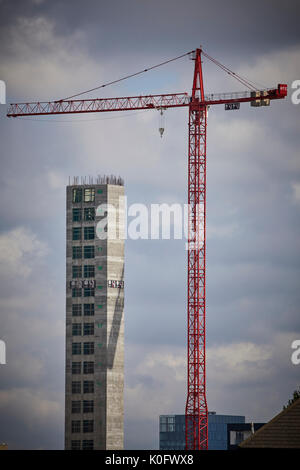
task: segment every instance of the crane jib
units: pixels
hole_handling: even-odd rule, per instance
[[[7,114],[7,117],[42,115],[73,114],[84,113],[140,110],[192,106],[208,106],[220,104],[231,105],[234,103],[251,102],[256,103],[251,106],[259,106],[269,102],[267,100],[280,99],[287,97],[287,85],[279,83],[278,88],[251,92],[218,93],[205,95],[203,100],[196,96],[192,97],[185,93],[123,97],[98,99],[39,102],[15,103],[10,104]],[[236,107],[232,106],[227,109],[239,109]]]

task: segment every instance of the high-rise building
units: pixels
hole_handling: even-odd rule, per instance
[[[67,226],[66,261],[66,354],[65,407],[65,449],[82,450],[123,449],[124,408],[123,403],[124,377],[124,319],[123,315],[124,301],[124,192],[123,180],[113,177],[106,178],[97,177],[94,185],[92,178],[80,180],[75,177],[72,185],[67,186]]]

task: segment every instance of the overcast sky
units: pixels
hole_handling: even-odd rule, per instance
[[[291,341],[300,339],[299,230],[300,193],[299,118],[300,107],[291,102],[291,83],[300,77],[300,58],[299,1],[270,1],[162,0],[61,1],[55,0],[0,0],[0,78],[7,84],[7,103],[17,101],[59,99],[137,71],[202,46],[206,52],[242,75],[266,88],[287,82],[290,92],[286,99],[271,103],[271,107],[255,109],[244,103],[239,111],[224,111],[222,106],[212,107],[208,114],[207,159],[207,389],[208,408],[221,414],[243,414],[247,420],[263,422],[270,419],[281,410],[299,384],[300,367],[291,363]],[[186,203],[187,196],[187,109],[168,110],[165,114],[165,135],[160,139],[158,111],[106,115],[58,116],[54,118],[6,119],[6,105],[0,105],[1,118],[0,225],[0,338],[7,344],[7,365],[0,365],[0,441],[6,441],[11,449],[63,449],[64,395],[65,278],[65,189],[69,176],[107,174],[122,175],[129,203]],[[186,261],[185,240],[127,240],[126,245],[125,302],[125,448],[158,448],[158,418],[160,414],[184,413],[186,394]],[[173,63],[90,95],[95,97],[136,95],[142,93],[191,92],[193,62],[184,58]],[[204,60],[203,67],[206,92],[241,91],[241,85]]]

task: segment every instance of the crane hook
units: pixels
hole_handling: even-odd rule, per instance
[[[159,132],[162,139],[162,137],[165,129],[164,126],[164,121],[163,108],[157,108],[160,110],[159,125]]]

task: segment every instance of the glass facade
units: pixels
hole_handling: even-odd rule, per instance
[[[227,425],[231,423],[245,423],[245,416],[223,415],[219,415],[210,413],[208,417],[208,448],[211,450],[227,450],[228,446],[227,437]]]
[[[185,450],[185,415],[161,415],[159,419],[159,440],[160,450]],[[232,423],[245,423],[245,416],[223,415],[219,415],[213,412],[209,412],[208,417],[208,450],[227,450],[228,444],[227,424]]]
[[[185,450],[185,415],[161,415],[160,418],[160,450]]]

